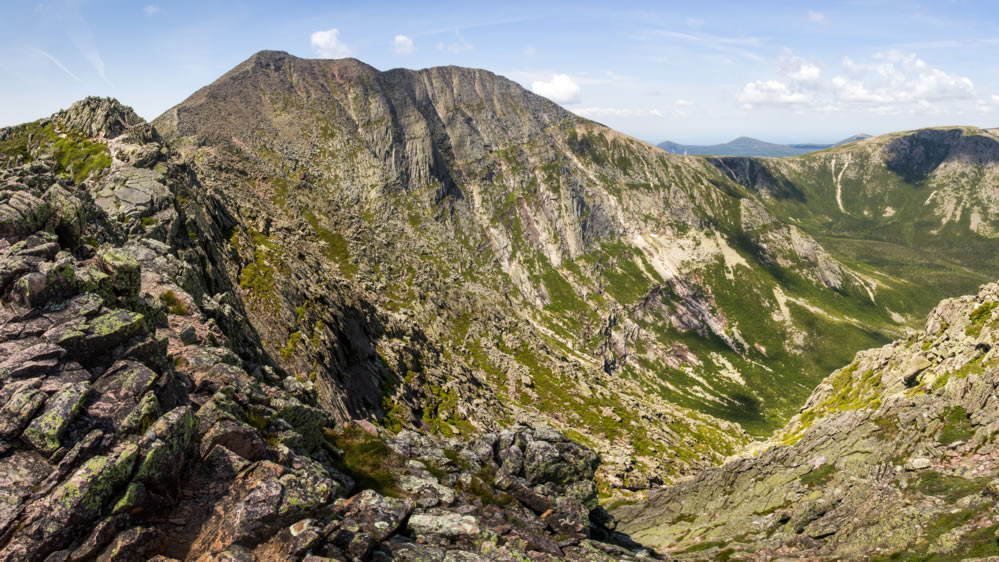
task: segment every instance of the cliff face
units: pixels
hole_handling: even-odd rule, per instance
[[[816,390],[798,415],[755,453],[703,472],[690,480],[653,493],[647,503],[621,508],[614,513],[624,521],[620,527],[638,540],[681,558],[703,559],[742,553],[760,556],[906,559],[913,556],[958,559],[999,554],[999,516],[994,505],[999,483],[999,448],[994,437],[999,433],[999,371],[995,348],[999,327],[995,314],[999,303],[999,284],[986,284],[974,295],[944,301],[931,312],[924,329],[882,348],[859,352],[852,363],[829,376]]]

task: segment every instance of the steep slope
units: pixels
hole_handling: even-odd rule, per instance
[[[685,145],[667,141],[658,144],[657,147],[674,154],[729,156],[778,157],[798,156],[804,154],[837,146],[870,137],[870,135],[858,134],[833,144],[791,144],[787,145],[770,143],[749,137],[739,137],[726,143],[714,145]]]
[[[757,202],[756,197],[702,159],[673,156],[574,115],[492,73],[455,67],[380,72],[355,60],[306,60],[263,51],[154,121],[196,176],[200,187],[231,214],[228,269],[266,348],[286,370],[315,381],[328,407],[339,417],[383,416],[388,427],[422,426],[447,433],[468,433],[539,416],[599,449],[607,460],[600,478],[610,486],[640,489],[721,459],[749,440],[737,425],[759,435],[768,434],[796,410],[823,374],[847,362],[855,350],[886,342],[900,327],[886,308],[870,300],[867,280],[841,265],[801,229],[781,221]],[[341,350],[343,338],[321,339],[337,317],[324,300],[345,293],[365,303],[364,344]],[[353,403],[340,406],[344,391]]]
[[[993,279],[999,260],[996,251],[997,217],[996,191],[999,184],[999,137],[971,126],[901,132],[868,139],[801,157],[781,160],[724,158],[709,160],[732,179],[762,195],[762,203],[777,216],[799,226],[814,237],[839,260],[872,279],[875,293],[885,280],[909,280],[912,289],[904,295],[881,295],[877,298],[896,313],[919,319],[943,296],[969,292],[979,284]]]
[[[343,424],[312,381],[290,375],[273,362],[250,323],[224,265],[225,236],[231,224],[221,204],[201,192],[191,171],[170,159],[170,149],[147,123],[113,100],[89,98],[50,118],[0,131],[0,499],[0,561],[80,560],[359,560],[386,559],[635,560],[648,557],[643,548],[611,530],[614,521],[597,504],[597,453],[548,428],[519,426],[465,440],[437,438],[409,431],[391,435],[365,421]],[[343,334],[339,327],[322,334],[341,352],[365,334]],[[327,296],[339,319],[350,326],[352,309],[342,306],[345,291]],[[354,397],[339,393],[347,408]]]
[[[999,514],[995,502],[999,489],[999,393],[999,374],[997,354],[999,284],[983,285],[978,294],[944,301],[930,314],[924,329],[885,347],[858,353],[854,361],[821,384],[798,415],[754,456],[747,456],[699,474],[696,478],[654,493],[648,503],[617,510],[624,531],[679,558],[704,559],[781,556],[788,557],[854,559],[864,558],[953,560],[999,554]]]

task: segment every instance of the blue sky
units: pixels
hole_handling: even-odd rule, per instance
[[[49,0],[39,2],[12,0],[0,5],[0,126],[44,117],[87,95],[115,96],[150,120],[260,49],[284,50],[301,57],[356,57],[380,69],[424,67],[449,64],[484,68],[510,78],[574,111],[644,140],[715,144],[744,134],[776,142],[825,142],[864,132],[874,134],[919,127],[960,124],[999,127],[999,10],[994,2],[972,0],[803,2],[537,2],[300,2]]]

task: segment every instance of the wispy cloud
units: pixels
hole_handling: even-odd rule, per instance
[[[106,81],[105,63],[97,44],[96,38],[90,26],[79,9],[77,3],[67,3],[67,15],[71,20],[71,29],[69,36],[71,41],[78,51],[90,64],[101,79]]]
[[[147,17],[151,17],[160,14],[161,10],[160,6],[153,4],[148,4],[143,8],[144,13]]]
[[[46,51],[32,47],[28,50],[30,50],[40,55],[48,60],[58,68],[61,70],[75,81],[80,81],[80,78],[71,71],[60,61],[54,56]]]
[[[753,50],[762,46],[764,42],[760,38],[748,36],[742,37],[728,37],[697,32],[681,32],[666,30],[654,30],[653,34],[659,37],[675,41],[699,46],[722,53],[733,55],[760,62],[766,60]]]
[[[827,18],[824,13],[810,10],[808,13],[808,20],[813,23],[822,24],[827,23]]]
[[[339,31],[336,27],[325,31],[316,31],[311,34],[310,39],[311,44],[314,50],[320,57],[327,58],[341,58],[350,56],[352,52],[350,48],[339,39]]]

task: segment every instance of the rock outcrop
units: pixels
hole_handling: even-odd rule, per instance
[[[519,427],[469,440],[445,439],[405,431],[394,436],[366,421],[343,423],[324,404],[315,381],[287,374],[269,356],[247,322],[216,248],[202,242],[219,238],[218,225],[184,199],[191,197],[190,175],[173,163],[154,132],[114,101],[89,99],[29,130],[51,132],[50,143],[30,144],[0,171],[0,195],[4,217],[0,259],[0,560],[197,560],[542,559],[585,558],[597,560],[636,559],[650,554],[613,530],[613,519],[597,505],[594,477],[600,459],[594,451],[544,427]],[[61,165],[50,155],[59,140],[72,137],[83,153]],[[94,157],[108,165],[86,166]]]
[[[819,386],[797,416],[757,452],[652,494],[648,502],[615,510],[624,531],[678,559],[716,559],[720,557],[838,559],[934,557],[960,559],[999,554],[999,515],[995,502],[999,472],[999,358],[995,348],[999,334],[999,284],[983,285],[977,295],[943,301],[930,315],[923,330],[884,347],[858,353],[853,363],[834,373]]]

